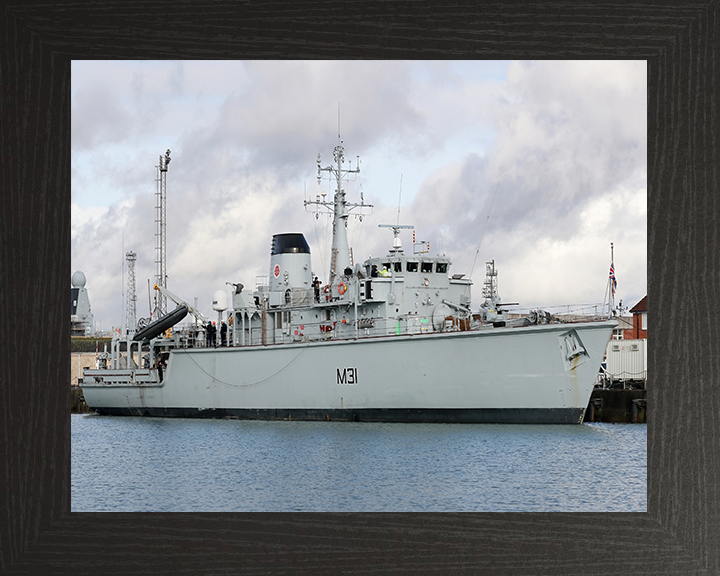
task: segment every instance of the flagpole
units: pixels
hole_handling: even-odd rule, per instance
[[[614,298],[615,291],[614,282],[614,277],[610,280],[611,296],[611,311],[615,309]],[[611,241],[611,266],[613,269],[613,277],[614,275],[614,246]]]

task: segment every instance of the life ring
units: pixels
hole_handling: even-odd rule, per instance
[[[340,282],[338,285],[338,291],[340,295],[342,295],[346,292],[347,288],[346,284],[344,282]]]

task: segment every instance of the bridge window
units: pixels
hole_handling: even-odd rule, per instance
[[[395,272],[401,272],[402,270],[402,263],[400,262],[395,262],[394,265]]]
[[[418,262],[407,262],[407,272],[417,272],[418,270]]]
[[[433,263],[431,262],[422,262],[421,265],[421,272],[424,273],[432,273]]]
[[[436,272],[446,274],[447,272],[447,267],[448,267],[447,263],[438,263],[436,267]]]

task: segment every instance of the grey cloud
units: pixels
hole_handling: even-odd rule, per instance
[[[337,142],[337,107],[340,103],[340,130],[343,137],[351,135],[353,148],[359,154],[390,134],[413,133],[410,127],[422,119],[408,102],[405,88],[410,82],[404,67],[391,63],[374,66],[343,62],[331,63],[283,62],[258,67],[250,65],[255,84],[251,91],[233,94],[223,103],[217,125],[206,133],[204,144],[241,147],[252,151],[250,160],[257,166],[275,168],[290,178],[318,152],[323,152]],[[338,76],[336,84],[328,80],[334,75]]]
[[[74,151],[84,150],[105,142],[113,143],[123,141],[131,130],[132,122],[132,116],[128,109],[115,96],[110,88],[98,83],[76,91],[71,103],[71,137],[72,147]]]

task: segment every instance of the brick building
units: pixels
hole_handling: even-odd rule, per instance
[[[633,315],[633,324],[632,329],[624,331],[623,339],[647,339],[647,296],[644,296],[630,311]]]

